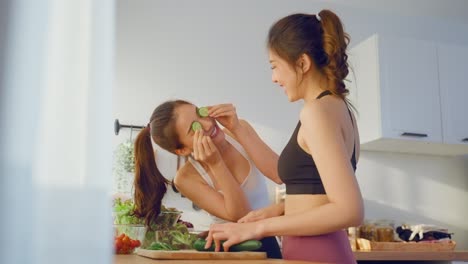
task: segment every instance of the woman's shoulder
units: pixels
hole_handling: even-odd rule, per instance
[[[198,173],[196,169],[194,167],[191,162],[187,161],[184,165],[178,169],[174,178],[174,182],[176,186],[179,185],[188,180],[195,180],[200,177],[198,177]]]
[[[300,113],[300,121],[303,127],[310,131],[324,130],[331,131],[339,131],[341,126],[342,114],[339,105],[332,102],[327,103],[323,101],[318,100],[315,102],[305,104],[303,108]]]
[[[316,120],[330,115],[330,110],[328,106],[322,100],[322,102],[318,100],[314,102],[306,102],[300,112],[300,120],[302,124],[310,122],[312,120]]]

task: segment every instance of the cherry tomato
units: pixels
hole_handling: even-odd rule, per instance
[[[118,250],[119,249],[122,247],[122,241],[120,240],[116,240],[115,242],[115,246]]]
[[[131,244],[130,242],[131,246],[132,247],[134,248],[137,247],[138,240],[131,240]]]

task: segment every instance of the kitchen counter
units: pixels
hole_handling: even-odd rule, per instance
[[[114,264],[168,264],[248,264],[309,264],[321,264],[321,262],[312,262],[301,261],[281,260],[274,259],[258,260],[157,260],[143,257],[136,255],[115,255]]]
[[[362,251],[356,251],[354,254],[359,263],[388,263],[388,261],[399,263],[404,263],[408,260],[408,263],[414,263],[414,261],[420,261],[417,263],[449,263],[452,261],[468,261],[468,251],[431,252],[410,252],[376,251],[372,251],[368,252]],[[258,260],[156,260],[136,255],[115,255],[114,264],[185,264],[185,263],[190,264],[242,264],[248,263],[259,264],[321,264],[318,262],[295,261],[287,260],[278,260],[274,259]]]

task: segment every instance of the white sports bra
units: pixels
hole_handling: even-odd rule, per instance
[[[260,172],[241,145],[229,135],[225,134],[225,139],[249,162],[250,168],[249,174],[247,176],[244,181],[240,186],[247,198],[252,209],[253,210],[268,206],[270,204],[268,196],[268,191],[266,183],[266,179],[264,175]],[[190,157],[189,161],[194,167],[201,176],[207,183],[210,187],[215,188],[211,178],[201,164],[197,161]],[[227,221],[212,215],[211,216],[215,222],[218,223],[227,222]],[[218,191],[221,193],[223,191]]]

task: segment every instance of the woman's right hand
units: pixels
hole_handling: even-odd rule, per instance
[[[214,243],[216,252],[220,251],[223,246],[224,251],[228,253],[230,246],[252,239],[259,239],[263,238],[262,232],[262,228],[259,224],[255,223],[225,223],[221,224],[212,224],[206,239],[205,249],[209,248]]]
[[[209,111],[209,116],[216,119],[217,121],[227,129],[232,132],[240,126],[240,123],[237,115],[235,106],[232,104],[221,104],[217,105],[211,106],[208,107]]]
[[[250,212],[246,215],[238,220],[238,223],[243,223],[259,221],[260,220],[273,217],[282,215],[284,212],[284,203],[279,203],[281,204],[276,204],[256,210],[254,210]]]
[[[222,161],[221,156],[217,148],[209,136],[204,135],[204,130],[200,129],[195,131],[193,139],[193,151],[194,159],[201,162],[205,163],[210,166],[216,165],[218,163]]]

